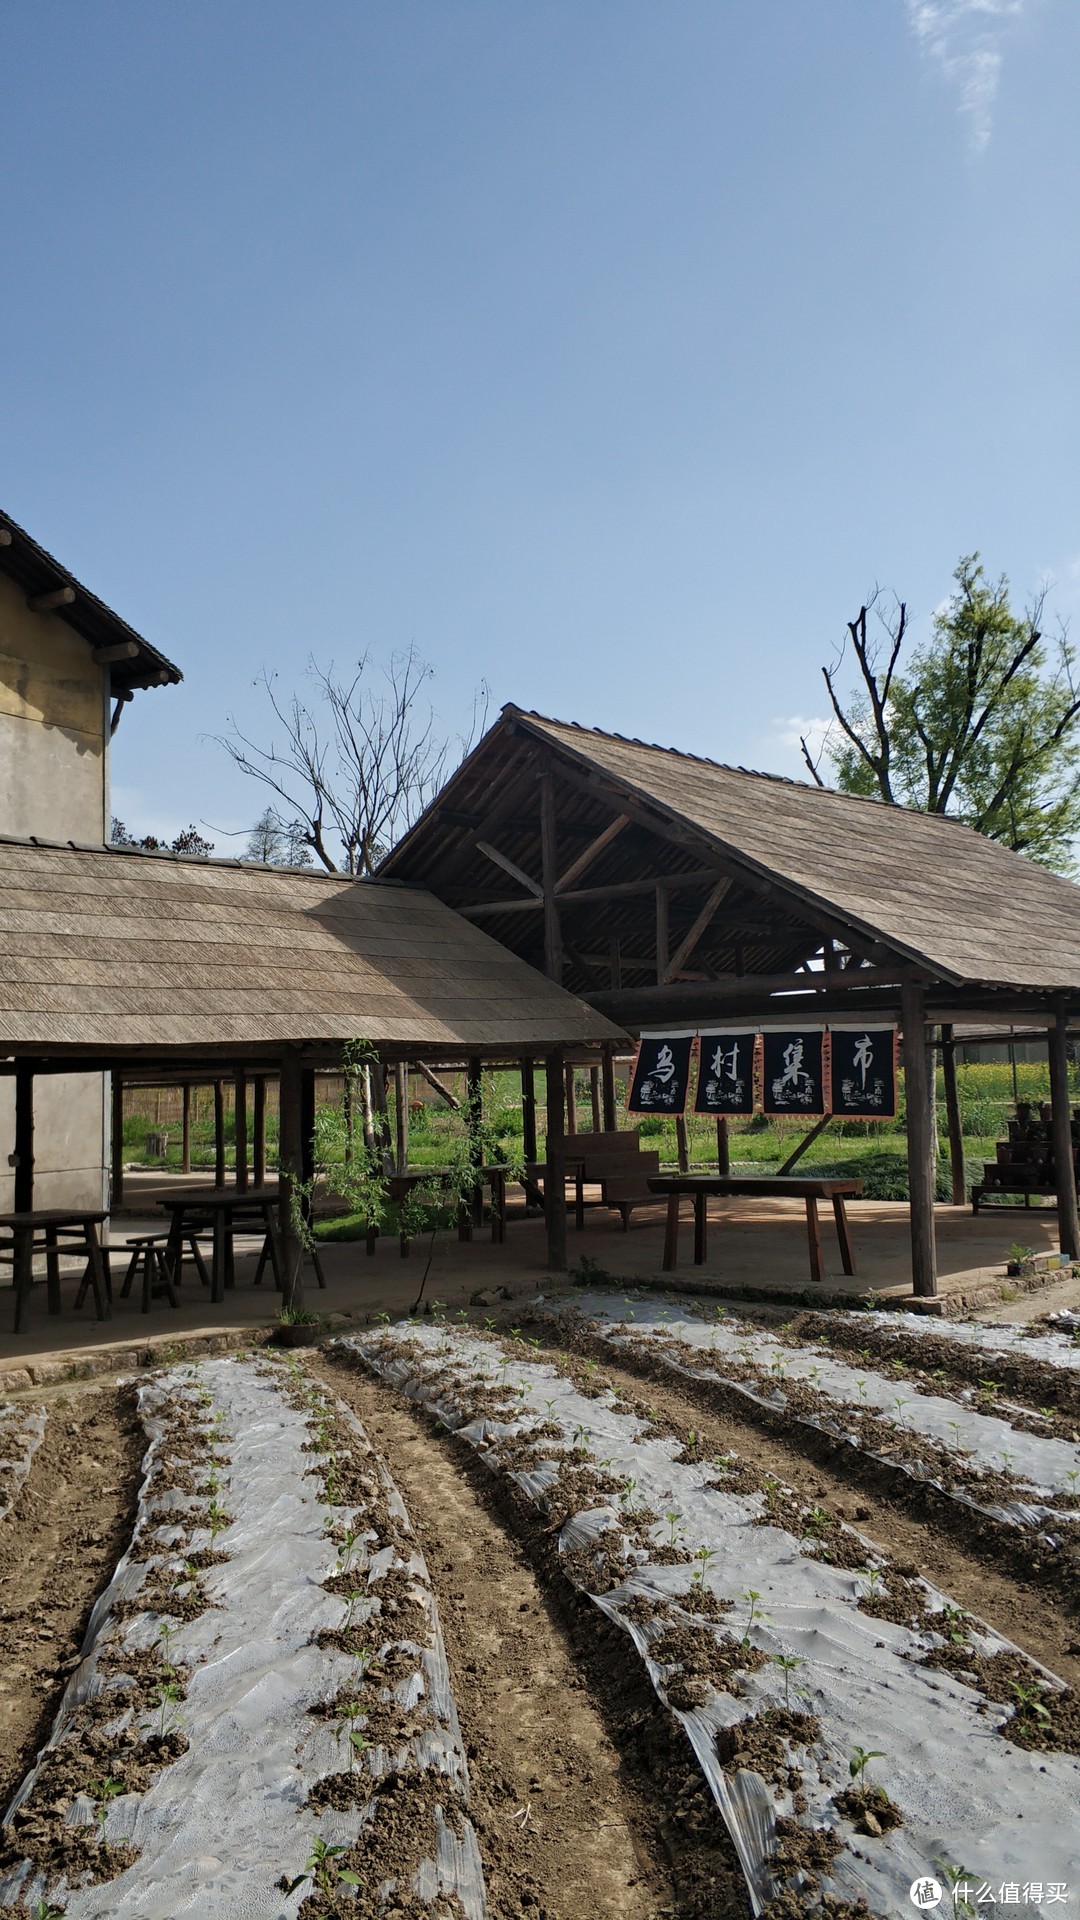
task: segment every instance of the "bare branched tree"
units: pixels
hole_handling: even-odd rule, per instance
[[[1011,613],[1007,579],[989,580],[976,553],[960,559],[952,597],[934,615],[931,639],[898,666],[908,624],[905,603],[879,607],[877,591],[851,622],[832,667],[822,669],[835,719],[816,760],[805,737],[800,742],[811,777],[822,787],[821,761],[828,760],[842,790],[929,812],[952,815],[978,831],[1051,866],[1068,871],[1074,860],[1073,844],[1080,829],[1080,687],[1076,679],[1074,650],[1063,627],[1049,651],[1041,628],[1045,596],[1040,593],[1022,617]],[[859,674],[855,694],[844,701],[837,689],[838,671],[850,641]],[[868,614],[876,610],[882,637],[868,635]]]
[[[295,833],[301,821],[303,840],[327,870],[369,875],[443,784],[453,742],[441,737],[423,691],[433,672],[411,648],[379,668],[366,653],[348,678],[310,658],[307,672],[313,691],[311,699],[279,693],[277,674],[265,673],[254,683],[265,691],[280,732],[266,746],[257,742],[228,715],[228,733],[216,737],[239,768],[277,794],[286,811],[271,810],[281,831]],[[474,701],[471,732],[458,743],[465,753],[486,720],[487,690],[483,687]]]

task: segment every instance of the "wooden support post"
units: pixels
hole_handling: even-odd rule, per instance
[[[574,1066],[567,1064],[565,1068],[566,1110],[566,1130],[569,1135],[577,1135],[577,1114]]]
[[[235,1075],[234,1088],[235,1183],[238,1191],[246,1191],[248,1187],[247,1080],[242,1069]]]
[[[901,986],[910,1213],[913,1290],[918,1297],[934,1297],[937,1292],[936,1251],[934,1212],[934,1169],[930,1093],[927,1073],[925,999],[923,987],[907,979]]]
[[[302,1177],[305,1182],[309,1182],[314,1178],[315,1160],[316,1081],[314,1069],[306,1067],[302,1068],[301,1090],[301,1131]]]
[[[777,1177],[782,1177],[789,1173],[806,1151],[827,1128],[833,1118],[832,1114],[824,1114],[808,1132],[799,1139],[794,1148],[778,1169]]]
[[[546,1146],[546,1171],[544,1185],[548,1265],[553,1272],[565,1271],[567,1266],[567,1227],[565,1186],[564,1065],[561,1051],[555,1050],[546,1059],[547,1111]]]
[[[1048,1032],[1052,1126],[1058,1211],[1059,1247],[1071,1260],[1080,1257],[1080,1217],[1078,1213],[1076,1172],[1074,1165],[1068,1063],[1068,1023],[1067,1000],[1060,998],[1055,1001],[1055,1019]]]
[[[483,1187],[480,1169],[483,1159],[482,1136],[483,1113],[482,1100],[482,1060],[474,1056],[467,1060],[467,1124],[469,1139],[469,1162],[476,1170],[470,1210],[473,1224],[477,1226],[482,1225],[483,1209]]]
[[[213,1083],[214,1101],[215,1148],[215,1187],[222,1188],[226,1183],[226,1162],[224,1128],[224,1083],[219,1079]]]
[[[32,1211],[34,1192],[34,1062],[26,1059],[17,1059],[15,1067],[15,1129],[14,1152],[15,1166],[14,1189],[14,1211],[19,1212]]]
[[[353,1077],[347,1067],[343,1074],[342,1106],[344,1129],[344,1159],[346,1166],[350,1165],[353,1158],[354,1144],[354,1122]]]
[[[185,1174],[191,1174],[191,1088],[190,1083],[185,1082],[182,1089],[182,1131],[181,1154],[181,1171]]]
[[[601,1132],[600,1071],[598,1067],[594,1066],[589,1069],[592,1118],[593,1131]]]
[[[538,1159],[537,1148],[535,1069],[532,1058],[525,1057],[521,1064],[523,1151],[525,1163],[534,1162]]]
[[[282,1307],[298,1311],[303,1305],[303,1242],[293,1214],[293,1193],[296,1183],[303,1180],[303,1074],[300,1052],[290,1047],[282,1056],[280,1076],[279,1121],[279,1217],[278,1226],[282,1260]]]
[[[676,1115],[676,1136],[678,1165],[680,1172],[687,1173],[689,1169],[689,1149],[687,1129],[685,1115]]]
[[[266,1078],[260,1075],[254,1080],[253,1119],[253,1182],[256,1188],[263,1187],[266,1179]]]
[[[545,943],[544,952],[544,970],[549,977],[562,983],[562,949],[559,905],[555,891],[558,879],[558,861],[554,777],[549,771],[540,775],[542,875]]]
[[[611,1132],[617,1131],[618,1121],[616,1101],[614,1065],[614,1048],[612,1043],[608,1042],[603,1045],[601,1069],[603,1130]]]
[[[941,1050],[951,1169],[952,1203],[958,1206],[965,1206],[967,1198],[961,1117],[957,1083],[954,1032],[952,1024],[944,1024],[941,1030]]]
[[[728,1118],[726,1114],[717,1115],[716,1125],[717,1147],[717,1165],[719,1174],[726,1177],[730,1174],[730,1143]]]
[[[123,1091],[122,1075],[114,1069],[111,1076],[111,1179],[110,1208],[115,1209],[123,1205],[124,1191]]]
[[[395,1163],[397,1171],[404,1172],[408,1164],[409,1143],[408,1070],[404,1063],[396,1063],[394,1070],[395,1092]]]

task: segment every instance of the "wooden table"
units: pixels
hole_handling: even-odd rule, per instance
[[[425,1186],[436,1187],[457,1177],[454,1168],[413,1167],[386,1175],[384,1184],[387,1198],[399,1205],[407,1201],[415,1190]],[[492,1190],[491,1235],[493,1243],[502,1243],[505,1239],[505,1214],[507,1167],[495,1165],[483,1165],[478,1170],[479,1182],[487,1181]],[[457,1211],[458,1238],[462,1241],[471,1241],[474,1222],[470,1205],[466,1201],[459,1203]],[[373,1255],[379,1234],[378,1226],[369,1225],[366,1236],[366,1251]],[[409,1256],[410,1236],[399,1232],[399,1247],[402,1258]]]
[[[182,1190],[161,1201],[162,1208],[172,1216],[164,1257],[174,1273],[178,1271],[184,1233],[202,1216],[208,1216],[213,1232],[211,1279],[211,1301],[216,1304],[223,1300],[225,1290],[235,1286],[234,1232],[246,1223],[261,1225],[277,1285],[282,1288],[282,1272],[277,1227],[278,1191],[277,1186],[244,1189],[203,1187]]]
[[[98,1320],[111,1319],[111,1286],[106,1252],[101,1243],[99,1229],[108,1216],[104,1210],[33,1210],[0,1215],[0,1254],[11,1259],[15,1293],[15,1333],[23,1331],[24,1309],[33,1287],[33,1253],[43,1250],[46,1256],[48,1312],[55,1315],[61,1312],[59,1261],[63,1241],[81,1242],[87,1254],[87,1276],[94,1295]]]
[[[679,1201],[684,1194],[694,1198],[694,1264],[701,1265],[706,1259],[708,1197],[715,1195],[801,1199],[805,1202],[811,1279],[819,1284],[824,1277],[818,1201],[831,1200],[844,1273],[852,1276],[856,1270],[844,1200],[862,1194],[862,1181],[775,1176],[743,1177],[685,1173],[648,1176],[649,1189],[668,1198],[663,1267],[668,1272],[676,1266],[679,1223]]]

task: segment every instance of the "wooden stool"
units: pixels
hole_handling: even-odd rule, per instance
[[[163,1235],[147,1235],[129,1239],[125,1244],[132,1252],[121,1290],[121,1297],[125,1298],[129,1296],[137,1270],[142,1266],[142,1292],[141,1311],[148,1314],[153,1299],[164,1294],[173,1308],[179,1308],[179,1303],[170,1271],[170,1263],[165,1259],[164,1243],[168,1237]]]

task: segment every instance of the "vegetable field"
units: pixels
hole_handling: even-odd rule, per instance
[[[784,1326],[660,1299],[591,1294],[564,1306],[536,1300],[515,1325],[465,1315],[380,1325],[289,1358],[266,1349],[52,1393],[0,1409],[0,1917],[143,1920],[384,1916],[391,1920],[633,1920],[910,1914],[912,1885],[929,1875],[954,1913],[1013,1903],[1049,1919],[1080,1908],[1080,1346],[1068,1330],[1027,1332],[886,1315],[805,1314]]]

